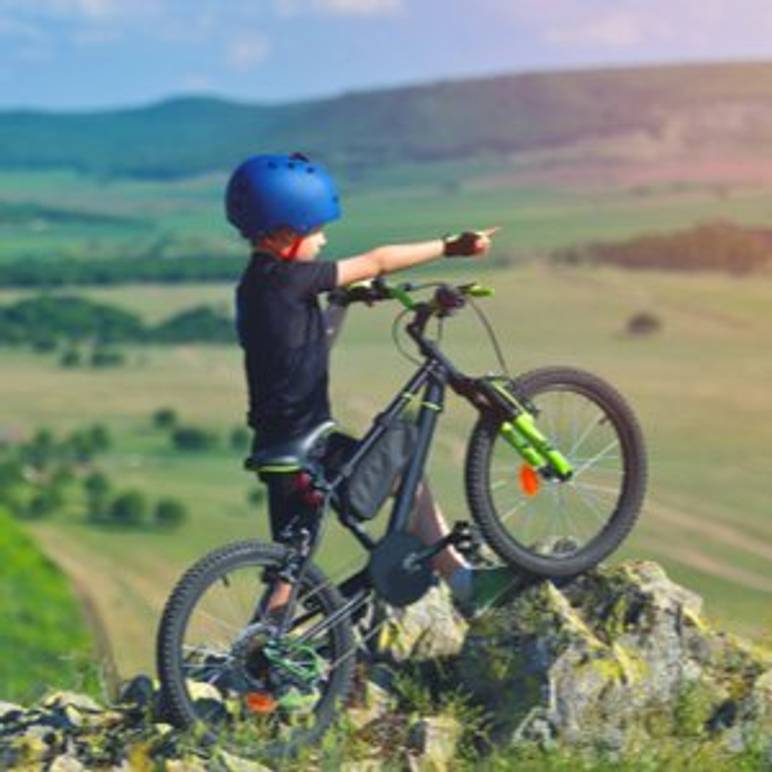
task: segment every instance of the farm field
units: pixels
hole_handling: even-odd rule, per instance
[[[620,239],[646,232],[663,232],[718,218],[742,224],[765,224],[772,215],[772,193],[767,185],[736,182],[660,180],[645,184],[615,179],[612,183],[598,179],[562,187],[530,177],[519,178],[519,166],[476,161],[467,163],[438,163],[394,169],[364,181],[342,179],[341,192],[345,217],[328,228],[329,252],[335,256],[353,254],[383,243],[414,240],[471,227],[504,226],[496,241],[498,260],[535,257],[547,250],[598,239]],[[191,179],[160,182],[90,177],[68,172],[0,172],[0,263],[29,257],[53,260],[93,258],[126,259],[136,256],[239,255],[245,250],[221,214],[224,174],[212,174]],[[23,217],[17,210],[26,207]]]
[[[495,268],[496,248],[489,263],[439,266],[432,273],[483,282],[496,288],[495,297],[482,301],[498,334],[513,373],[548,364],[567,364],[595,371],[615,384],[629,399],[640,418],[648,442],[651,468],[649,491],[640,523],[618,557],[659,560],[674,578],[706,597],[708,615],[740,633],[767,637],[772,629],[772,522],[769,517],[772,428],[772,282],[766,277],[732,278],[715,274],[628,273],[613,269],[551,268],[540,262]],[[53,558],[91,592],[106,625],[121,675],[152,671],[155,630],[163,602],[177,576],[206,550],[225,541],[267,535],[265,512],[247,503],[247,493],[256,484],[242,469],[239,454],[223,450],[201,455],[177,453],[151,424],[152,413],[160,407],[173,406],[181,420],[225,433],[243,420],[245,398],[240,353],[235,345],[129,348],[126,367],[101,371],[62,370],[55,356],[0,349],[0,425],[30,432],[41,425],[62,431],[97,421],[111,429],[115,445],[102,464],[118,487],[139,486],[151,496],[175,495],[190,507],[191,522],[174,534],[87,527],[79,501],[49,520],[24,526]],[[352,309],[333,357],[332,390],[337,417],[346,429],[360,431],[410,374],[411,367],[392,346],[389,324],[398,309],[385,305]],[[466,518],[461,475],[466,438],[475,417],[471,410],[451,394],[431,456],[431,480],[449,519]],[[201,302],[230,306],[233,288],[227,285],[179,287],[125,287],[82,290],[82,294],[139,311],[149,321]],[[495,368],[495,357],[475,316],[470,311],[447,322],[443,343],[461,369],[478,374]],[[320,562],[334,573],[357,556],[356,544],[335,526],[329,529]],[[657,314],[664,326],[657,335],[631,337],[624,332],[628,317],[641,310]],[[3,290],[0,303],[24,293]]]

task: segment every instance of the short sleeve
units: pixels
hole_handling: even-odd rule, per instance
[[[296,294],[303,297],[314,296],[322,292],[333,290],[337,283],[337,263],[329,261],[310,261],[306,262],[294,262],[287,265],[289,284]]]

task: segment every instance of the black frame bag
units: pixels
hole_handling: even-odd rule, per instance
[[[412,457],[418,434],[417,425],[401,420],[396,420],[358,463],[345,487],[343,498],[347,510],[358,519],[369,520],[375,517],[391,492],[395,482],[404,470]]]

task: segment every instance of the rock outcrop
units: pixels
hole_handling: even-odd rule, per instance
[[[753,753],[761,767],[772,768],[772,654],[767,650],[710,627],[702,616],[702,599],[670,581],[658,564],[633,562],[590,572],[559,588],[547,581],[529,585],[506,605],[468,623],[453,609],[447,591],[435,587],[421,602],[394,615],[381,629],[370,655],[377,661],[363,662],[358,686],[342,719],[337,760],[344,769],[379,769],[385,759],[416,769],[447,769],[460,745],[484,754],[494,748],[582,748],[614,759],[634,758],[643,748],[682,744],[687,754],[708,746],[731,766],[732,755]],[[86,769],[261,770],[260,764],[221,750],[207,751],[159,719],[157,685],[144,675],[126,684],[119,701],[107,708],[82,695],[54,692],[30,708],[0,702],[0,768]],[[446,694],[464,695],[452,711]],[[466,721],[458,712],[459,703],[475,719]]]
[[[740,750],[766,737],[772,754],[772,704],[768,685],[772,679],[772,656],[723,632],[711,630],[701,616],[702,598],[670,581],[658,564],[641,562],[585,574],[559,591],[549,582],[532,587],[504,609],[493,612],[471,627],[458,658],[459,673],[471,692],[490,714],[494,738],[499,742],[568,743],[631,753],[663,736],[723,741],[728,750]]]

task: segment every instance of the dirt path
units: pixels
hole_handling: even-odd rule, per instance
[[[34,528],[33,534],[41,548],[69,577],[83,603],[85,612],[92,625],[102,661],[109,657],[109,677],[114,683],[142,672],[152,675],[154,668],[154,639],[156,627],[167,593],[175,578],[171,570],[154,564],[152,569],[141,564],[136,567],[125,564],[117,567],[112,557],[93,551],[79,543],[62,530],[46,525]]]
[[[88,625],[91,629],[97,658],[110,699],[116,699],[119,691],[120,679],[108,631],[100,614],[94,596],[84,583],[72,573],[71,564],[58,558],[53,557],[48,549],[44,547],[47,556],[57,564],[62,572],[69,577],[76,595],[81,604]]]
[[[767,560],[772,564],[772,543],[757,540],[730,526],[715,522],[703,517],[688,514],[669,505],[665,505],[647,495],[645,506],[645,517],[676,526],[708,538],[717,543],[735,548],[741,551],[745,551]]]
[[[703,573],[715,576],[746,588],[768,593],[772,593],[772,579],[727,563],[722,562],[705,554],[694,547],[674,544],[672,542],[662,541],[652,538],[640,539],[638,543],[655,552],[682,563]]]
[[[758,327],[752,320],[722,311],[706,308],[691,301],[680,298],[676,301],[659,296],[655,297],[652,291],[633,281],[616,280],[607,276],[591,275],[583,271],[571,271],[557,270],[554,275],[565,283],[597,287],[606,290],[612,289],[616,295],[624,294],[643,307],[663,308],[686,317],[712,323],[722,328],[732,330],[755,331]]]

